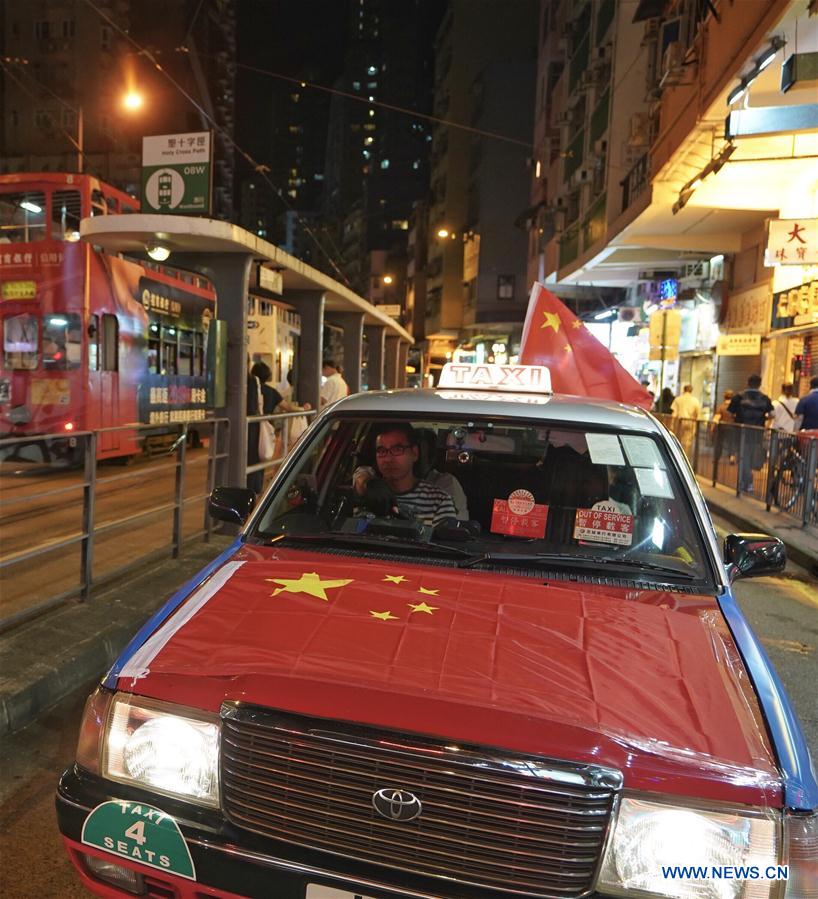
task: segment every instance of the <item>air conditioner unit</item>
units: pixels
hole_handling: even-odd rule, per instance
[[[562,126],[569,126],[573,124],[574,118],[574,113],[570,110],[564,110],[557,118],[557,125]]]
[[[590,182],[591,178],[591,170],[583,168],[577,170],[572,176],[571,180],[573,185],[578,186]]]
[[[646,20],[645,27],[641,43],[643,47],[649,43],[655,42],[658,38],[660,27],[660,20],[657,18]]]
[[[601,157],[606,155],[608,145],[607,140],[603,139],[597,139],[594,143],[594,152],[597,157]]]
[[[681,73],[683,69],[684,59],[684,48],[680,41],[671,41],[666,47],[662,59],[662,67],[661,71],[663,80],[677,75]]]
[[[568,204],[568,200],[566,196],[557,196],[555,200],[554,207],[557,210],[563,210],[567,209]]]
[[[594,50],[593,59],[596,61],[606,61],[610,59],[611,53],[611,43],[608,43],[598,46]]]

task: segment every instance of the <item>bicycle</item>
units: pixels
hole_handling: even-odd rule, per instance
[[[774,504],[783,511],[790,511],[807,491],[808,484],[811,478],[813,483],[811,508],[807,512],[806,520],[812,521],[818,517],[818,469],[810,471],[809,452],[809,442],[805,439],[807,435],[812,436],[814,432],[801,432],[798,438],[789,440],[786,448],[779,448],[778,457],[771,470],[768,492],[768,501]]]

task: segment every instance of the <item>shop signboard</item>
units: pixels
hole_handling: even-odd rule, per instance
[[[716,351],[718,356],[756,356],[760,354],[761,350],[761,334],[726,334],[718,336]]]
[[[765,266],[788,265],[808,265],[818,263],[818,218],[805,218],[803,219],[775,219],[770,221],[765,256]]]
[[[818,279],[788,289],[776,292],[773,298],[772,321],[772,329],[777,329],[818,323]]]
[[[678,359],[682,322],[682,317],[680,311],[672,309],[654,312],[651,316],[649,321],[650,353],[649,358],[654,361],[664,359],[667,363]]]
[[[395,318],[399,318],[403,309],[400,304],[383,304],[376,307],[379,311],[388,316]]]
[[[210,215],[212,159],[212,142],[210,132],[143,136],[142,159],[142,187],[141,212],[146,213]]]
[[[728,296],[727,303],[727,311],[722,325],[725,332],[734,332],[743,334],[754,333],[763,334],[767,332],[770,315],[771,293],[769,285],[766,284],[743,291]]]

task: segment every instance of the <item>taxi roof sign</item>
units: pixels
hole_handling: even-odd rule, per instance
[[[457,363],[448,363],[443,366],[438,386],[442,388],[467,388],[471,390],[501,390],[514,392],[551,393],[551,381],[549,368],[542,366]]]

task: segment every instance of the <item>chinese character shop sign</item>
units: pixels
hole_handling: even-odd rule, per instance
[[[143,142],[141,211],[147,213],[210,215],[211,173],[211,134],[207,132],[143,137]]]
[[[779,219],[770,221],[768,239],[765,256],[765,266],[781,265],[801,265],[818,263],[818,218],[806,218],[804,219]]]

